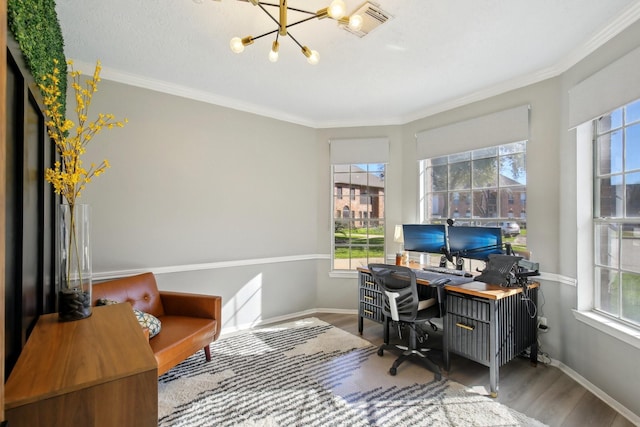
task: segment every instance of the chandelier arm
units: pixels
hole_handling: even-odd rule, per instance
[[[260,1],[258,4],[260,6],[264,5],[267,6],[275,7],[279,8],[279,4],[269,3]]]
[[[316,12],[313,12],[286,6],[288,10],[290,10],[301,13],[309,14],[314,16],[315,18]]]
[[[313,12],[305,10],[295,8],[287,6],[287,9],[293,11],[301,13],[304,13],[316,16],[316,12]],[[261,2],[260,1],[259,6],[264,5],[266,6],[277,7],[279,8],[279,4]]]
[[[278,29],[277,29],[269,32],[267,32],[258,36],[252,37],[253,40],[257,40],[258,39],[278,32]]]
[[[314,16],[306,18],[301,20],[287,25],[286,27],[287,29],[293,26],[306,22],[315,18],[317,18],[316,17],[315,13]]]
[[[289,32],[288,35],[301,49],[305,49],[304,48]]]
[[[259,3],[260,8],[264,11],[264,13],[268,15],[278,26],[280,26],[280,22],[268,11],[262,6],[262,3]],[[276,5],[267,4],[267,5],[274,6]]]

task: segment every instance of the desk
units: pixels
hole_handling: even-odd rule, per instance
[[[508,288],[474,281],[456,286],[445,285],[446,295],[446,312],[443,324],[443,345],[445,370],[450,371],[450,354],[454,353],[489,367],[490,371],[490,390],[493,397],[497,397],[498,387],[499,367],[505,364],[531,346],[531,364],[537,364],[537,318],[534,307],[537,307],[538,283],[529,284],[525,292],[522,287]],[[358,331],[362,334],[364,317],[383,324],[385,320],[382,310],[382,293],[375,283],[371,274],[367,268],[359,268],[359,302]],[[419,285],[429,285],[428,281],[417,279]],[[410,268],[419,268],[419,264],[410,264]],[[385,327],[385,343],[389,340]]]

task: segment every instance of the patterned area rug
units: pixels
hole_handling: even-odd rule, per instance
[[[402,366],[394,378],[387,373],[395,356],[389,353],[382,357],[377,356],[375,346],[362,339],[314,318],[247,331],[222,337],[211,346],[212,362],[205,364],[203,352],[199,352],[159,378],[159,427],[222,426],[529,426],[536,427],[544,425],[485,396],[477,394],[450,380],[435,381],[431,372],[412,364]]]

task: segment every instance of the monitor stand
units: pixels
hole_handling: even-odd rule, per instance
[[[448,267],[447,266],[447,257],[444,255],[442,255],[440,259],[439,267],[444,268]]]

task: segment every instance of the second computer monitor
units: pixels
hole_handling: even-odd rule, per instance
[[[448,240],[450,253],[454,256],[458,256],[464,258],[477,259],[487,261],[490,254],[502,254],[502,232],[500,227],[482,227],[460,226],[450,226],[448,229]]]
[[[443,224],[403,224],[404,250],[415,252],[432,253],[442,254],[447,245],[446,236],[446,226]]]

